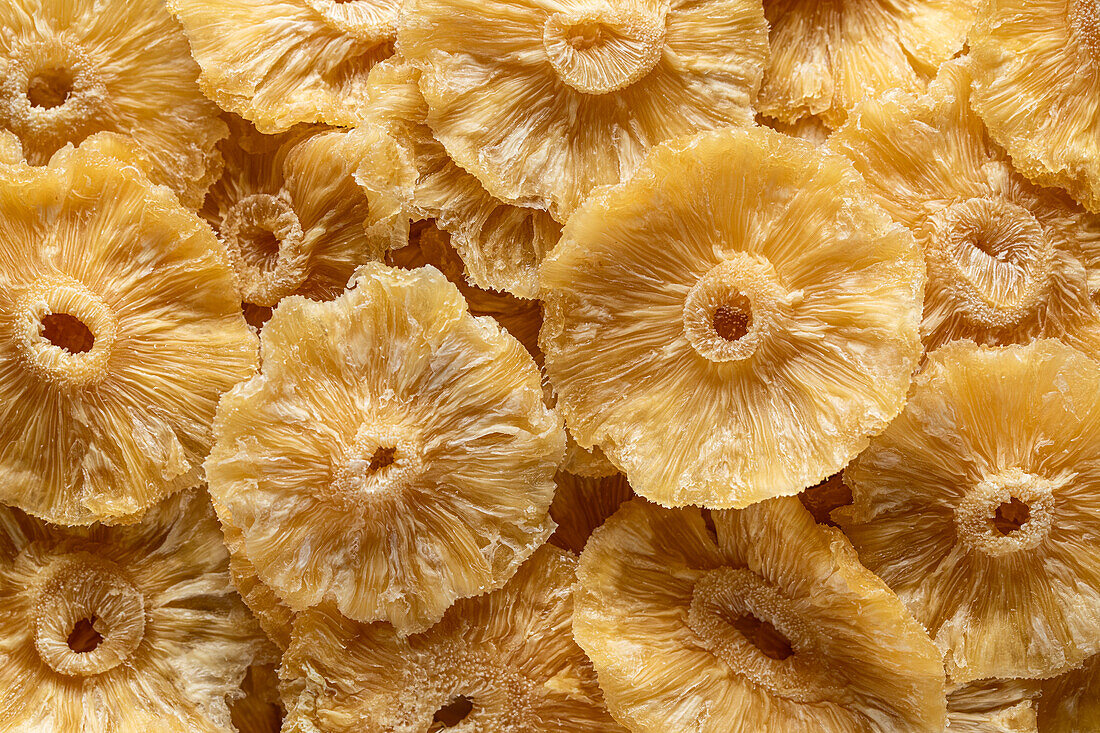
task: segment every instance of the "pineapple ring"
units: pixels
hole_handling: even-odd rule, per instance
[[[281,191],[277,196],[261,193],[244,196],[233,204],[225,213],[221,236],[231,260],[239,276],[242,295],[246,302],[272,308],[283,297],[292,293],[305,282],[307,258],[303,252],[303,232],[301,224],[285,191]]]
[[[581,93],[598,95],[620,90],[634,83],[650,72],[660,59],[665,42],[667,6],[662,5],[654,15],[628,12],[613,13],[608,7],[594,9],[578,8],[551,14],[544,25],[543,43],[549,63],[564,83]]]
[[[985,347],[964,340],[947,345],[930,355],[911,392],[905,411],[845,470],[844,480],[853,493],[853,504],[831,513],[859,551],[862,562],[891,586],[932,635],[944,655],[949,676],[958,683],[987,678],[1048,677],[1077,666],[1100,649],[1100,552],[1090,538],[1100,534],[1100,442],[1096,426],[1100,423],[1100,364],[1056,340],[1040,339],[1025,345]]]

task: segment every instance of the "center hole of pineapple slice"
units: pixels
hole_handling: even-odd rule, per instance
[[[1100,62],[1100,6],[1096,0],[1074,0],[1071,5],[1069,17],[1069,22],[1074,34],[1087,50],[1094,62]]]
[[[32,106],[44,109],[51,109],[62,105],[68,100],[73,91],[74,76],[69,69],[62,67],[51,67],[40,70],[29,79],[27,91],[27,96]]]
[[[598,9],[574,9],[551,14],[544,24],[543,43],[548,61],[559,78],[570,87],[584,94],[600,95],[619,90],[629,86],[649,73],[661,58],[665,44],[666,18],[664,9],[650,14],[618,8],[613,10],[605,6]]]
[[[45,339],[55,346],[74,354],[86,353],[93,348],[95,340],[94,334],[86,325],[77,318],[67,313],[50,313],[42,317],[42,332]]]
[[[726,663],[733,672],[779,696],[805,703],[834,699],[841,690],[830,676],[819,651],[815,628],[783,590],[748,568],[721,567],[703,573],[695,582],[688,614],[688,626],[695,634],[700,645]]]
[[[1030,519],[1030,509],[1027,504],[1013,496],[1009,501],[1001,503],[995,511],[993,522],[996,530],[1001,534],[1006,536],[1021,529]]]
[[[93,613],[90,617],[78,620],[69,635],[67,641],[69,648],[76,653],[87,653],[95,650],[103,640],[102,635],[93,627],[97,618]]]
[[[1043,542],[1050,533],[1055,492],[1064,484],[1064,480],[1042,477],[1017,468],[1010,468],[985,477],[967,491],[955,507],[956,534],[960,542],[971,550],[996,557],[1034,548]]]
[[[303,230],[288,193],[284,191],[276,195],[264,194],[251,194],[240,199],[228,209],[223,219],[221,234],[231,261],[237,273],[244,302],[263,307],[274,307],[280,299],[293,293],[307,279],[309,267],[309,255],[305,249]]]
[[[1054,256],[1053,246],[1035,217],[1027,210],[1009,202],[990,198],[972,198],[948,206],[933,215],[926,250],[930,276],[934,285],[949,293],[959,311],[982,327],[993,328],[1010,326],[1022,320],[1038,306],[1049,290]]]
[[[334,459],[330,491],[332,499],[342,504],[356,505],[373,497],[392,494],[416,479],[423,469],[420,443],[413,431],[397,427],[379,426],[368,421],[360,427],[348,445],[334,454]]]
[[[433,725],[431,730],[439,730],[456,726],[468,717],[473,710],[473,703],[471,699],[463,695],[458,695],[436,711],[433,717]]]
[[[751,306],[748,299],[738,293],[734,297],[731,303],[720,305],[716,308],[712,321],[715,332],[722,338],[728,341],[736,341],[747,335],[751,328],[752,322]]]

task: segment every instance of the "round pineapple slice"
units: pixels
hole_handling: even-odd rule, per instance
[[[1040,690],[1037,682],[1033,680],[998,680],[994,679],[949,687],[947,700],[948,710],[947,716],[948,724],[943,733],[1038,733],[1035,703],[1039,697]]]
[[[45,165],[54,153],[71,143],[77,145],[104,132],[125,135],[129,146],[135,146],[152,181],[171,187],[189,207],[197,206],[220,166],[215,146],[227,133],[216,106],[202,94],[196,81],[200,71],[190,55],[187,40],[160,0],[39,0],[30,3],[11,1],[0,6],[0,131],[10,131],[20,141],[21,157],[33,166]]]
[[[427,123],[428,108],[418,85],[419,72],[409,64],[394,59],[383,62],[373,68],[369,77],[372,119],[383,125],[402,147],[415,167],[417,175],[410,185],[397,192],[405,208],[417,218],[434,220],[435,224],[449,233],[463,263],[470,283],[482,289],[504,291],[523,298],[535,298],[538,293],[537,270],[544,257],[556,243],[560,235],[561,226],[545,211],[505,204],[488,193],[478,179],[454,163]],[[385,192],[384,182],[378,182],[378,169],[365,168],[359,173],[362,184]]]
[[[945,722],[944,674],[938,651],[896,596],[858,562],[855,552],[838,529],[818,526],[794,497],[780,497],[745,509],[710,513],[695,508],[663,509],[639,499],[627,503],[591,536],[579,561],[573,630],[576,640],[592,660],[611,713],[634,733],[689,731],[697,733],[839,733],[942,733]]]
[[[262,581],[294,612],[331,602],[347,617],[364,622],[387,620],[404,633],[426,629],[457,599],[500,587],[554,529],[548,511],[565,440],[560,418],[543,405],[539,371],[520,344],[491,319],[471,317],[460,292],[432,267],[403,272],[375,262],[362,268],[348,293],[326,304],[295,296],[284,299],[262,332],[262,372],[225,395],[218,407],[215,445],[205,465],[216,509],[224,524],[240,533],[240,550]]]
[[[167,0],[168,9],[181,22],[201,71],[199,82],[202,90],[222,108],[252,121],[263,134],[283,132],[297,124],[321,122],[332,126],[355,127],[363,120],[368,105],[367,76],[372,66],[392,54],[400,0],[281,0],[275,4],[267,0]]]
[[[1042,733],[1081,733],[1100,730],[1100,655],[1094,655],[1080,668],[1043,682],[1038,709],[1038,717]]]
[[[129,520],[172,492],[195,485],[212,440],[211,427],[219,395],[255,371],[258,343],[242,318],[233,272],[208,226],[181,206],[169,190],[152,186],[134,167],[85,147],[60,150],[44,168],[19,164],[0,168],[0,402],[0,500],[60,525]]]
[[[560,731],[572,733],[626,733],[608,715],[591,666],[571,636],[575,560],[568,552],[552,547],[541,547],[503,588],[484,596],[458,601],[437,625],[423,633],[403,638],[385,624],[359,625],[330,612],[312,611],[301,615],[295,624],[293,642],[284,657],[280,673],[288,706],[285,733],[357,733],[368,730],[380,733],[434,733],[443,729],[505,733]]]
[[[575,553],[580,554],[593,531],[604,523],[622,504],[635,496],[625,477],[619,473],[601,477],[588,477],[571,474],[562,470],[555,476],[556,490],[553,503],[550,508],[550,516],[558,525],[549,542]]]
[[[556,220],[564,222],[595,186],[624,181],[641,162],[647,150],[662,141],[701,130],[750,121],[767,51],[767,27],[759,0],[591,0],[406,0],[398,33],[398,50],[421,71],[420,86],[429,107],[428,123],[455,162],[478,177],[491,194],[507,202],[547,209]]]
[[[229,707],[232,724],[238,733],[280,733],[284,714],[278,689],[278,680],[275,664],[252,664],[247,670],[240,688],[244,696],[232,702]]]
[[[78,733],[85,731],[192,733],[196,731],[226,733],[232,730],[226,698],[236,692],[250,663],[264,649],[263,635],[230,585],[226,553],[216,519],[204,493],[193,491],[179,493],[148,513],[140,523],[123,527],[59,528],[0,505],[0,660],[0,715],[6,730]]]
[[[875,200],[913,233],[927,256],[928,270],[922,333],[927,350],[963,338],[990,345],[1026,342],[1041,335],[1053,337],[1093,328],[1100,316],[1093,299],[1100,287],[1100,217],[1086,212],[1063,192],[1033,185],[1015,170],[1013,162],[989,137],[984,124],[971,107],[970,74],[964,64],[953,62],[943,65],[940,75],[924,97],[893,94],[860,106],[828,142],[831,148],[848,156],[866,180]],[[1070,337],[1075,345],[1085,346],[1079,337]]]
[[[763,113],[784,123],[793,123],[814,114],[830,127],[838,127],[856,104],[892,89],[921,93],[941,64],[963,50],[965,39],[976,15],[981,0],[860,0],[852,3],[833,0],[764,0],[764,11],[770,26],[771,54],[756,107]]]
[[[1100,94],[1100,9],[1094,0],[991,0],[985,4],[968,39],[974,74],[974,106],[987,124],[991,136],[1006,149],[1016,167],[1039,184],[1066,188],[1088,210],[1100,213],[1100,109],[1095,102]]]
[[[280,299],[293,293],[324,301],[341,294],[358,265],[381,259],[386,250],[404,245],[408,237],[408,218],[395,201],[366,193],[355,180],[356,170],[363,164],[393,178],[404,161],[392,142],[377,130],[366,128],[350,132],[303,127],[275,136],[262,135],[240,118],[230,117],[231,136],[221,146],[226,168],[210,190],[200,213],[218,233],[238,274],[246,314],[254,326],[260,325]]]
[[[859,551],[862,561],[893,588],[932,635],[943,652],[948,673],[956,683],[988,678],[1049,677],[1081,664],[1087,656],[1100,651],[1100,428],[1100,364],[1058,341],[1042,339],[1023,346],[983,347],[961,340],[933,353],[915,384],[904,412],[845,471],[845,481],[853,493],[854,503],[831,513]]]
[[[562,241],[543,265],[544,323],[540,339],[548,373],[571,433],[583,448],[597,443],[639,494],[665,505],[700,504],[711,507],[741,507],[774,495],[794,494],[843,468],[900,410],[921,348],[917,331],[924,269],[914,240],[870,201],[856,172],[839,156],[824,153],[806,143],[762,127],[711,132],[659,147],[631,181],[595,195],[565,228]]]

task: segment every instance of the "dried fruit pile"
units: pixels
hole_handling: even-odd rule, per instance
[[[1100,733],[1100,0],[7,0],[0,4],[0,730],[22,733],[387,733]]]

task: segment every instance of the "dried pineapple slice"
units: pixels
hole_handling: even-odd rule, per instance
[[[19,139],[23,158],[33,166],[45,165],[52,155],[69,143],[76,145],[103,132],[124,134],[129,145],[138,147],[150,178],[173,189],[187,206],[197,206],[221,165],[214,146],[227,133],[216,106],[203,96],[196,81],[200,71],[190,55],[187,40],[160,0],[37,0],[31,3],[7,2],[0,7],[0,130],[8,130]]]
[[[836,127],[843,123],[848,112],[859,102],[895,88],[918,94],[935,75],[939,66],[963,49],[966,35],[976,16],[981,0],[863,0],[855,3],[838,0],[764,0],[765,14],[770,25],[771,55],[757,104],[761,113],[785,123],[794,123],[809,115],[818,115],[827,126]]]
[[[1042,682],[1042,695],[1039,701],[1038,716],[1041,733],[1089,733],[1100,730],[1100,655],[1094,655],[1079,669],[1068,672],[1058,677]]]
[[[210,431],[218,398],[225,390],[253,373],[257,360],[257,342],[241,315],[234,277],[224,253],[206,224],[182,207],[167,189],[152,186],[135,168],[85,146],[61,150],[45,167],[0,166],[0,388],[0,500],[58,524],[88,524],[94,521],[129,521],[169,493],[195,485],[212,439]]]
[[[803,142],[760,127],[717,131],[659,147],[631,181],[592,197],[567,225],[561,242],[543,265],[544,324],[540,339],[548,373],[572,434],[583,448],[597,443],[640,495],[667,505],[743,506],[779,494],[794,494],[839,470],[900,411],[920,347],[917,329],[924,269],[914,240],[868,199],[859,177],[841,157],[820,152]]]
[[[559,221],[565,221],[594,186],[616,183],[630,176],[651,146],[676,136],[752,120],[751,104],[760,86],[767,49],[767,27],[760,3],[749,0],[533,0],[521,4],[505,0],[406,0],[399,29],[398,50],[421,71],[420,86],[429,107],[428,123],[455,162],[478,177],[490,193],[507,202],[545,208]]]
[[[928,95],[920,98],[895,93],[860,106],[828,142],[830,147],[848,156],[863,175],[876,201],[914,234],[925,253],[929,268],[921,333],[928,351],[954,339],[967,338],[983,344],[1023,343],[1040,336],[1056,337],[1094,327],[1100,315],[1092,298],[1100,287],[1100,217],[1085,212],[1065,193],[1033,185],[1013,168],[1013,161],[989,139],[984,124],[971,107],[970,74],[962,62],[946,63]],[[1085,347],[1079,337],[1066,339]]]
[[[202,73],[198,80],[204,92],[222,108],[252,121],[263,134],[281,133],[299,123],[321,122],[332,126],[355,127],[363,120],[368,105],[367,76],[372,66],[392,54],[400,0],[282,0],[167,0],[168,9],[180,20]]]
[[[542,260],[559,238],[561,227],[546,211],[507,205],[490,195],[475,177],[455,164],[427,124],[428,108],[417,83],[419,72],[412,66],[395,58],[381,63],[372,69],[369,79],[371,98],[371,119],[384,126],[403,148],[416,167],[417,175],[412,183],[399,192],[403,204],[417,218],[434,220],[436,225],[449,232],[465,267],[470,283],[480,288],[504,291],[523,298],[537,297],[537,269]],[[385,192],[385,181],[379,182],[377,169],[365,168],[360,173],[360,181],[364,186]]]
[[[635,496],[625,477],[619,473],[603,477],[586,477],[559,471],[555,478],[556,488],[554,500],[550,508],[551,518],[557,523],[557,528],[549,541],[553,544],[579,554],[593,531],[617,510],[619,506]]]
[[[457,599],[498,588],[554,529],[548,514],[553,492],[553,475],[563,455],[565,440],[560,418],[543,405],[539,371],[521,345],[489,318],[473,318],[458,291],[433,267],[404,272],[375,262],[362,267],[352,289],[334,301],[321,303],[294,296],[284,299],[262,332],[262,373],[226,394],[219,406],[214,449],[204,466],[222,523],[241,532],[240,550],[264,583],[293,611],[331,601],[347,617],[362,621],[388,620],[402,633],[426,629]]]
[[[933,636],[944,655],[948,673],[956,683],[992,677],[1048,677],[1078,665],[1100,649],[1100,546],[1090,538],[1100,537],[1100,407],[1100,365],[1058,341],[1042,339],[1023,346],[983,347],[960,340],[933,353],[915,384],[904,412],[845,471],[845,481],[853,492],[854,503],[831,513],[859,551],[862,561],[892,587]]]
[[[84,731],[192,733],[232,731],[226,698],[237,690],[251,661],[263,651],[264,637],[232,588],[218,524],[204,492],[190,491],[175,495],[147,513],[139,524],[120,527],[58,528],[6,507],[0,507],[0,636],[0,717],[6,730],[80,733]]]
[[[948,691],[948,724],[943,733],[1038,733],[1035,704],[1040,692],[1038,683],[1033,680],[997,680],[993,679],[950,687]]]
[[[855,552],[838,529],[818,526],[794,497],[780,497],[744,509],[709,513],[693,508],[669,510],[638,500],[628,502],[592,536],[580,558],[575,604],[573,635],[592,661],[612,714],[634,732],[756,733],[767,730],[788,733],[942,733],[945,720],[944,676],[939,654],[929,638],[887,586],[858,563]]]
[[[232,702],[229,707],[232,723],[238,733],[279,733],[284,715],[278,689],[278,678],[275,664],[254,664],[248,668],[241,686],[244,696]]]
[[[625,733],[608,715],[591,666],[570,635],[575,559],[563,549],[540,547],[504,587],[487,595],[458,601],[434,628],[403,639],[385,624],[358,625],[331,613],[311,611],[300,616],[294,626],[294,641],[285,656],[280,672],[288,708],[286,733],[317,732],[433,733],[445,729],[502,733],[535,733],[542,730],[575,733]]]
[[[1007,150],[1017,168],[1038,184],[1063,187],[1090,211],[1100,212],[1100,111],[1100,10],[1094,0],[990,0],[984,6],[968,39],[974,74],[974,106],[987,124],[991,136]]]
[[[370,127],[350,132],[303,127],[275,136],[262,135],[240,118],[230,117],[231,136],[221,146],[226,165],[221,178],[211,187],[200,213],[220,236],[238,275],[247,314],[260,312],[266,315],[285,295],[298,294],[322,301],[341,294],[357,266],[380,259],[388,249],[405,245],[408,237],[408,219],[396,201],[364,192],[354,178],[357,169],[364,164],[391,178],[403,175],[397,169],[406,163],[389,138]]]
[[[237,528],[228,524],[223,524],[224,540],[230,556],[229,570],[232,581],[245,603],[254,615],[265,633],[278,649],[285,650],[289,643],[291,628],[295,614],[273,591],[260,580],[254,566],[243,552],[243,533]],[[219,510],[219,514],[224,514],[225,510]]]

